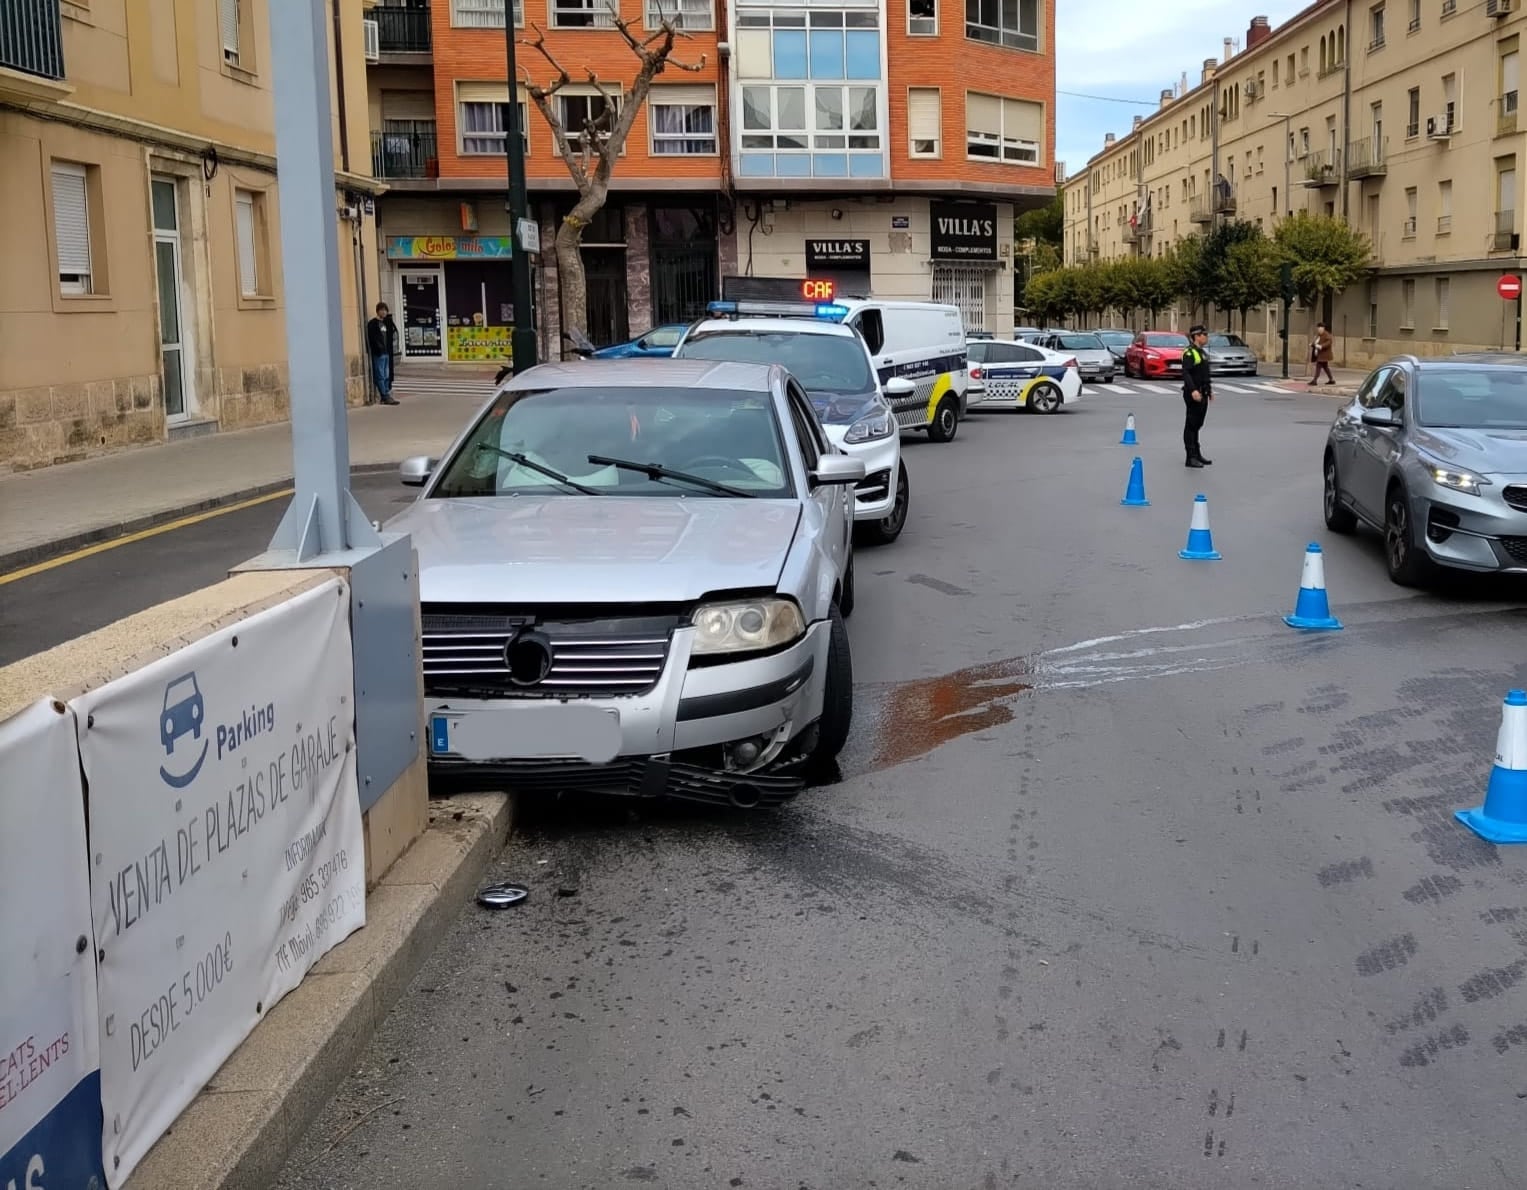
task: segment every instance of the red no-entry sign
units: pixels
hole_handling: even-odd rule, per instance
[[[1496,288],[1500,298],[1507,300],[1515,300],[1521,297],[1522,291],[1522,281],[1520,277],[1515,275],[1503,275],[1498,279]]]

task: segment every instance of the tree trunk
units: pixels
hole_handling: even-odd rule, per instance
[[[581,252],[581,242],[584,228],[605,205],[608,187],[594,181],[559,226],[554,243],[558,267],[561,302],[561,324],[563,340],[558,357],[565,360],[572,357],[573,331],[586,337],[588,332],[587,283]]]

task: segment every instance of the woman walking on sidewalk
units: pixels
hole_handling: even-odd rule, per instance
[[[1311,386],[1318,384],[1320,375],[1323,369],[1327,377],[1326,383],[1333,386],[1335,382],[1330,365],[1333,355],[1333,338],[1324,323],[1317,324],[1313,348],[1314,374],[1310,382]]]

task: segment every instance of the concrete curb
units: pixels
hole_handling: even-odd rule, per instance
[[[262,1190],[274,1182],[292,1150],[360,1060],[363,1050],[508,838],[513,812],[507,794],[474,794],[430,801],[430,827],[398,860],[367,897],[367,925],[324,957],[300,985],[274,1008],[150,1152],[125,1185],[128,1190]]]
[[[179,507],[156,512],[127,521],[93,527],[41,544],[0,554],[0,574],[40,563],[85,547],[161,526],[175,520],[265,496],[292,486],[292,477],[222,494]],[[352,474],[384,473],[397,467],[398,463],[355,464],[351,469]]]

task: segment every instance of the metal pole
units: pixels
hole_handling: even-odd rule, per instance
[[[1292,150],[1289,140],[1291,133],[1291,117],[1285,115],[1284,122],[1284,133],[1283,144],[1285,160],[1284,181],[1284,213],[1286,217],[1292,213],[1291,187],[1291,166]]]
[[[511,277],[514,308],[514,321],[511,342],[513,372],[517,374],[537,363],[537,345],[534,321],[531,262],[520,235],[520,225],[528,216],[528,201],[518,100],[514,0],[503,0],[505,13],[507,78],[506,151],[508,178],[508,200],[506,206],[511,227],[512,240]]]
[[[328,37],[324,0],[293,1],[270,27],[282,253],[295,495],[271,541],[270,550],[293,550],[301,563],[319,554],[380,545],[381,540],[350,494],[342,308],[340,286]]]

